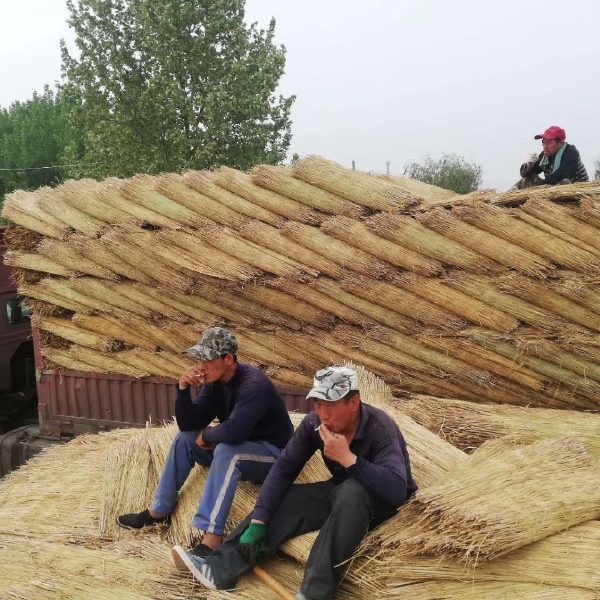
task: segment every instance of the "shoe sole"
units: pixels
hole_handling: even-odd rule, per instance
[[[195,579],[205,587],[212,590],[217,590],[215,584],[204,577],[190,558],[187,552],[180,546],[177,545],[172,548],[172,555],[174,562],[178,569],[190,571]]]
[[[117,517],[116,521],[118,525],[122,528],[133,531],[140,531],[145,528],[150,527],[155,527],[163,525],[168,525],[169,523],[167,521],[154,523],[153,524],[145,525],[141,527],[137,527],[131,526],[124,524],[120,521],[119,517]]]

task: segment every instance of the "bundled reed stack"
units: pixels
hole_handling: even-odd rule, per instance
[[[181,353],[210,325],[230,326],[239,334],[241,359],[266,368],[278,384],[308,387],[314,370],[324,364],[351,359],[388,378],[397,394],[417,393],[461,399],[563,409],[597,409],[600,392],[600,305],[598,291],[600,268],[600,191],[596,183],[498,194],[491,190],[460,196],[418,182],[351,171],[315,155],[297,162],[293,167],[256,166],[248,175],[225,167],[215,171],[135,177],[129,180],[71,181],[56,188],[8,195],[3,214],[17,225],[7,236],[6,263],[13,265],[20,291],[41,318],[36,322],[45,332],[42,350],[51,367],[122,373],[135,378],[150,374],[174,377],[187,363]]]

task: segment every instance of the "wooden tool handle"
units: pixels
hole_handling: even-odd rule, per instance
[[[278,596],[284,600],[296,600],[294,595],[278,582],[270,575],[266,571],[260,567],[256,566],[253,570],[254,574],[273,590]]]

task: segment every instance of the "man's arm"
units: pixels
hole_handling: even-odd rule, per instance
[[[253,515],[253,522],[267,523],[283,497],[296,479],[304,466],[318,448],[318,444],[314,432],[314,422],[311,416],[307,414],[291,439],[274,464],[261,487]]]
[[[256,424],[270,407],[271,398],[264,385],[258,385],[254,382],[249,381],[242,384],[239,390],[234,408],[229,417],[217,426],[204,428],[203,437],[205,443],[214,444],[219,443],[240,444],[248,440]]]
[[[200,392],[195,401],[192,402],[190,385],[203,384],[203,378],[197,376],[195,367],[192,367],[181,376],[178,385],[177,396],[175,406],[175,416],[180,431],[198,431],[202,430],[216,417],[217,409],[210,385],[202,385]]]

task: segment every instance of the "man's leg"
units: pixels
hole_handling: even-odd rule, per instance
[[[238,481],[251,481],[259,483],[263,482],[280,452],[278,448],[266,442],[247,442],[238,445],[218,443],[213,453],[213,459],[197,513],[192,522],[193,526],[202,531],[219,536],[223,534],[225,526],[233,501]]]
[[[369,492],[364,486],[354,479],[349,479],[335,488],[332,497],[331,513],[323,525],[310,553],[300,591],[307,600],[328,600],[334,597],[340,580],[346,566],[342,564],[351,557],[362,541],[369,529],[394,515],[396,510],[383,504]]]
[[[284,541],[321,528],[331,512],[331,499],[334,487],[331,481],[307,484],[297,484],[292,486],[267,524],[266,533],[264,557],[272,555]],[[239,577],[251,568],[239,551],[239,540],[253,516],[249,515],[227,538],[219,549],[204,559],[210,568],[217,589],[229,589],[235,586]]]
[[[163,515],[169,515],[175,508],[178,493],[188,477],[193,467],[197,464],[204,466],[209,466],[213,459],[212,453],[201,449],[195,444],[199,432],[195,431],[187,432],[179,432],[176,436],[170,449],[159,483],[151,509],[155,513]]]

